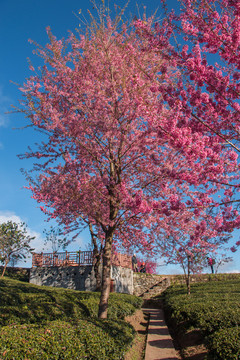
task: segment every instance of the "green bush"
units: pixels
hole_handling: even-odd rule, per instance
[[[0,280],[0,290],[1,294],[0,301],[0,312],[2,315],[0,318],[0,325],[4,326],[13,323],[20,323],[18,324],[41,322],[60,320],[64,321],[73,320],[77,318],[82,318],[97,317],[100,297],[100,293],[88,292],[84,292],[59,288],[53,288],[42,286],[38,286],[17,281],[5,278]],[[130,315],[137,309],[141,307],[142,299],[132,295],[111,293],[109,300],[109,319],[124,319],[125,316]]]
[[[186,290],[184,286],[173,286],[167,289],[163,295],[165,314],[170,325],[175,328],[178,332],[184,333],[191,328],[199,329],[214,359],[223,360],[240,359],[239,348],[239,336],[240,316],[240,281],[236,279],[225,281],[211,281],[207,283],[201,283],[193,284],[191,288],[191,295],[186,295]],[[225,343],[221,341],[228,332]],[[235,329],[230,331],[229,329]],[[221,345],[221,342],[225,345]]]
[[[195,317],[197,326],[199,326],[202,330],[204,332],[208,335],[218,330],[238,325],[240,325],[240,309],[233,309],[221,307],[220,307],[214,311],[212,311],[209,309],[203,313],[198,313]]]
[[[208,339],[208,344],[209,352],[213,360],[240,360],[240,327],[234,327],[232,328],[227,328],[217,331],[212,335]]]
[[[83,292],[65,289],[40,286],[24,283],[14,280],[5,278],[0,280],[0,324],[1,328],[0,337],[0,360],[19,360],[58,360],[88,359],[95,360],[118,360],[123,359],[125,353],[132,341],[135,333],[131,325],[123,321],[125,316],[130,315],[141,306],[143,300],[131,295],[111,293],[109,299],[108,320],[101,320],[97,317],[100,294],[92,292]]]
[[[25,268],[11,267],[7,267],[4,276],[13,279],[25,282],[29,282],[29,280],[30,268]],[[0,266],[0,274],[2,274],[4,266]]]
[[[110,321],[99,321],[92,322],[88,320],[82,320],[75,324],[67,322],[57,321],[49,322],[42,326],[34,324],[22,325],[14,325],[2,328],[0,336],[0,351],[1,359],[22,360],[26,359],[37,360],[64,360],[83,359],[110,360],[108,359],[118,360],[123,358],[125,350],[133,339],[134,331],[130,325],[122,321],[118,322]]]

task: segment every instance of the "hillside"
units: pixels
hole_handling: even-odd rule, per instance
[[[15,359],[20,360],[24,359],[39,360],[49,359],[53,360],[58,359],[99,359],[114,359],[118,360],[123,358],[126,351],[134,337],[134,330],[132,326],[124,321],[124,317],[132,314],[142,305],[142,300],[135,296],[114,293],[110,295],[109,306],[109,320],[98,320],[97,315],[100,293],[82,292],[57,288],[41,287],[7,278],[0,279],[0,324],[1,328],[0,341],[0,355],[2,359]]]

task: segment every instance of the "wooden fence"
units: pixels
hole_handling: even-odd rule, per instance
[[[71,266],[92,265],[93,263],[93,251],[78,251],[72,252],[64,251],[66,252],[42,253],[33,253],[32,262],[32,267],[56,266]],[[112,257],[112,265],[119,266],[127,268],[132,268],[131,256],[123,254],[118,253],[114,253]]]

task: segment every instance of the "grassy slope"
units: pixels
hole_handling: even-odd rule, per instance
[[[141,300],[135,296],[120,294],[111,294],[109,302],[109,319],[101,322],[97,317],[99,299],[100,293],[82,292],[57,288],[41,287],[11,279],[5,278],[0,280],[0,326],[2,326],[0,338],[0,359],[50,359],[115,359],[121,359],[123,355],[133,338],[134,333],[133,328],[122,320],[126,316],[135,312],[141,305]]]

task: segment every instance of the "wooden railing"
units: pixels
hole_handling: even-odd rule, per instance
[[[32,267],[56,266],[71,266],[92,265],[93,263],[93,251],[80,251],[72,252],[64,251],[66,252],[42,253],[33,253],[32,262]],[[131,256],[123,254],[118,253],[114,253],[112,257],[112,265],[119,266],[127,268],[132,268]]]

